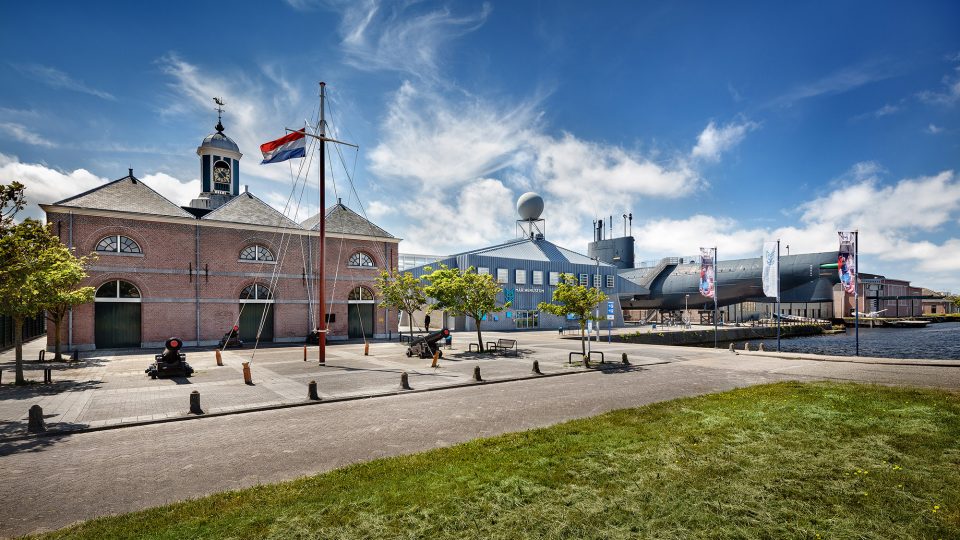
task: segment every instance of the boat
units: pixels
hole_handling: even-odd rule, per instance
[[[929,323],[929,321],[921,320],[916,320],[909,319],[905,320],[900,320],[888,321],[886,325],[897,328],[922,328],[926,327]]]

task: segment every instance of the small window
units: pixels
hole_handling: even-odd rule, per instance
[[[251,284],[244,288],[240,295],[240,299],[247,300],[267,300],[272,299],[272,294],[268,288],[261,284]]]
[[[541,271],[533,271],[532,284],[535,285],[543,285],[543,272]]]
[[[491,272],[490,271],[488,267],[479,267],[477,271],[478,275],[487,275]]]
[[[371,257],[367,254],[363,252],[357,252],[352,255],[349,260],[348,265],[350,267],[370,268],[374,268],[375,265]]]
[[[128,237],[120,235],[104,237],[96,247],[95,251],[102,253],[120,253],[139,254],[143,252],[137,242]]]
[[[508,283],[508,269],[503,269],[497,268],[497,282],[503,284]]]
[[[101,285],[97,290],[95,294],[95,298],[140,298],[141,296],[137,287],[131,283],[121,280],[111,280]]]
[[[374,300],[373,294],[367,289],[363,287],[358,286],[351,290],[348,299],[351,301],[369,302],[373,302]]]
[[[613,275],[610,275],[606,276],[606,287],[609,288],[614,288],[615,281],[615,277]]]
[[[239,258],[242,261],[265,262],[275,262],[274,256],[269,249],[261,245],[252,245],[241,251]]]
[[[558,272],[549,272],[549,285],[554,286],[558,285],[559,281],[559,277],[560,273]]]
[[[520,269],[515,270],[515,284],[526,284],[526,270]]]
[[[595,274],[593,277],[593,287],[596,288],[601,288],[602,286],[602,276],[599,274]]]
[[[579,274],[579,285],[585,287],[589,285],[588,276],[588,274],[582,273],[583,274]]]

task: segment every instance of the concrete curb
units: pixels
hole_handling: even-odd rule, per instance
[[[767,351],[747,351],[739,349],[735,351],[738,355],[764,357],[821,362],[848,363],[874,365],[943,367],[960,368],[960,361],[932,359],[896,359],[890,358],[868,357],[825,356],[802,353]]]
[[[70,429],[53,429],[37,434],[28,434],[0,437],[0,444],[10,442],[110,430],[159,424],[203,419],[308,406],[324,405],[368,399],[390,397],[402,395],[449,390],[477,386],[507,383],[607,371],[641,371],[648,366],[676,363],[673,360],[625,366],[619,363],[595,364],[593,368],[553,373],[535,374],[500,379],[476,381],[472,380],[466,382],[434,387],[408,390],[398,390],[368,394],[322,399],[318,401],[306,399],[302,401],[269,405],[203,414],[199,415],[186,412],[181,416],[133,422],[128,422]]]

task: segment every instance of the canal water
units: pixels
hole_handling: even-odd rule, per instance
[[[947,359],[960,360],[960,322],[930,324],[924,328],[872,328],[861,326],[859,333],[859,356],[898,358]],[[845,334],[799,337],[781,340],[781,351],[830,355],[855,356],[855,343],[854,328],[848,328]],[[773,339],[750,340],[751,348],[755,350],[759,342],[763,341],[765,350],[775,351],[777,340]],[[742,341],[738,347],[742,347]]]

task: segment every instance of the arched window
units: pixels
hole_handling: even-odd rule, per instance
[[[244,288],[240,294],[239,298],[242,300],[272,300],[272,294],[268,287],[261,284],[251,284]]]
[[[374,302],[374,297],[372,293],[368,289],[359,286],[350,291],[348,299],[351,302],[355,302],[370,303]]]
[[[358,252],[351,255],[348,264],[349,267],[362,267],[371,268],[376,267],[371,257],[367,254],[363,252]]]
[[[269,262],[274,262],[275,260],[274,256],[269,249],[261,245],[252,245],[242,250],[239,256],[240,261]]]
[[[98,243],[95,250],[101,253],[121,253],[140,254],[142,251],[138,243],[132,239],[128,237],[120,235],[113,235],[104,238]]]
[[[138,301],[141,297],[139,289],[131,283],[126,281],[117,279],[105,282],[96,291],[95,296],[98,301],[127,301]]]

